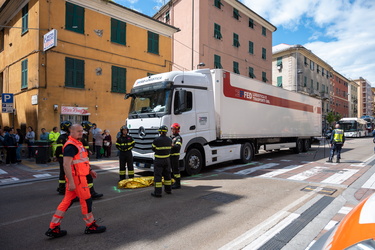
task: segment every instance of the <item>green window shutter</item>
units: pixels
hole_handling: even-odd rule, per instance
[[[82,60],[65,57],[65,86],[68,87],[80,88],[84,88],[84,61]]]
[[[155,54],[159,54],[159,35],[150,31],[148,31],[148,52],[151,53]]]
[[[253,29],[254,27],[254,20],[250,18],[249,19],[249,27]]]
[[[239,67],[239,63],[234,61],[233,64],[233,72],[239,74],[240,74]]]
[[[266,74],[266,72],[262,72],[262,80],[263,82],[267,82],[268,80]]]
[[[220,1],[222,0],[214,0],[214,4],[216,8],[217,6],[217,8],[221,9],[221,6],[223,6],[222,2]]]
[[[111,41],[119,44],[126,45],[126,23],[115,19],[111,18]]]
[[[277,60],[277,66],[282,66],[282,57],[278,57]]]
[[[254,71],[255,70],[251,67],[249,67],[249,77],[251,78],[255,78]]]
[[[266,59],[266,49],[264,48],[262,48],[262,59]]]
[[[84,88],[84,61],[82,60],[75,59],[75,63],[76,75],[76,82],[75,87],[80,88]]]
[[[233,46],[238,47],[240,46],[239,39],[239,35],[235,33],[233,33]]]
[[[250,54],[254,54],[254,43],[251,41],[249,41],[249,52]]]
[[[214,68],[219,69],[223,68],[222,67],[221,62],[221,57],[217,55],[214,55]]]
[[[308,86],[307,85],[307,78],[308,77],[304,76],[304,87]]]
[[[66,8],[65,23],[66,29],[72,31],[83,34],[84,32],[84,8],[70,3],[66,1]]]
[[[277,87],[281,87],[282,88],[283,87],[282,82],[282,76],[278,76],[277,79]]]
[[[126,70],[127,69],[114,66],[112,66],[112,82],[111,91],[114,92],[121,93],[125,93],[126,91]]]
[[[238,20],[241,16],[240,15],[238,9],[234,8],[233,9],[233,17]]]
[[[26,59],[21,62],[21,88],[27,88],[28,86],[28,59]]]
[[[220,25],[215,23],[214,26],[214,37],[217,39],[221,39],[222,37],[221,31],[221,27]]]
[[[265,36],[266,36],[266,28],[262,26],[262,35]]]
[[[23,34],[28,31],[28,4],[26,4],[22,9],[22,29],[21,34]]]

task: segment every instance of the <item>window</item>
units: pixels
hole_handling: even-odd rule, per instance
[[[307,58],[305,56],[304,59],[304,63],[306,67],[308,64],[307,62]]]
[[[325,69],[323,67],[322,70],[322,76],[324,76]]]
[[[28,59],[26,59],[21,62],[21,89],[29,87],[28,86]]]
[[[320,68],[318,64],[317,67],[317,73],[320,73]]]
[[[234,61],[233,64],[233,72],[239,74],[240,74],[239,67],[239,63]]]
[[[65,86],[68,87],[80,88],[84,88],[84,61],[82,60],[71,58],[66,57],[65,60]]]
[[[251,78],[255,78],[254,71],[255,70],[251,67],[249,67],[249,77]]]
[[[254,27],[254,20],[250,18],[249,19],[249,27],[253,29]]]
[[[239,9],[233,8],[233,17],[238,20],[239,20],[240,16],[241,17],[238,10]]]
[[[159,54],[159,35],[150,31],[148,31],[148,52],[150,53]]]
[[[312,61],[310,61],[310,70],[314,70],[315,66],[314,62]]]
[[[266,28],[262,26],[262,35],[265,36],[266,36]]]
[[[217,55],[214,55],[214,68],[218,69],[222,69],[221,61],[221,57]]]
[[[168,10],[165,15],[165,22],[169,22],[170,20],[170,11]]]
[[[126,45],[126,23],[115,19],[111,18],[111,42],[114,42],[119,44]]]
[[[180,98],[181,91],[177,91],[175,92],[174,105],[174,113],[177,114],[181,114],[181,112],[187,112],[192,110],[193,108],[193,97],[192,92],[188,91],[186,93],[186,109],[182,110],[182,111],[178,109],[178,101]]]
[[[266,74],[266,72],[262,72],[262,80],[263,82],[267,82],[268,80]]]
[[[305,75],[304,80],[304,87],[308,86],[307,85],[307,77]]]
[[[254,54],[254,43],[251,41],[249,41],[249,52],[250,54]]]
[[[217,39],[221,39],[222,37],[221,30],[221,26],[215,23],[214,26],[214,37]]]
[[[112,80],[111,91],[113,92],[122,93],[126,93],[126,70],[127,69],[114,66],[112,66]]]
[[[20,34],[23,34],[27,32],[28,30],[28,4],[26,4],[22,9],[22,33]]]
[[[278,57],[277,60],[277,67],[280,68],[282,67],[282,57]]]
[[[83,34],[84,32],[84,8],[70,3],[66,1],[66,14],[65,18],[66,22],[65,23],[66,29],[72,31]]]
[[[278,76],[277,79],[277,87],[281,87],[282,88],[283,87],[282,82],[282,76]]]
[[[312,91],[314,88],[313,78],[312,80],[311,78],[311,87],[310,85]]]
[[[319,90],[319,82],[317,82],[317,88],[315,89]]]
[[[266,49],[264,48],[262,48],[262,59],[266,59]]]
[[[233,46],[238,47],[240,46],[239,39],[239,38],[238,34],[234,33],[233,34]]]
[[[1,30],[0,31],[0,52],[4,50],[4,29],[3,29]]]
[[[221,6],[223,6],[222,2],[220,1],[222,0],[214,0],[214,4],[216,8],[217,6],[217,8],[221,9]]]

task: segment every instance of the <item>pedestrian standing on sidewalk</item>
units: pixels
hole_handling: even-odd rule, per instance
[[[341,150],[345,142],[345,138],[344,131],[341,129],[339,124],[336,124],[335,128],[332,132],[331,139],[330,138],[331,149],[329,159],[328,158],[327,162],[333,162],[333,158],[336,151],[336,163],[340,163],[341,155]]]
[[[47,130],[44,128],[41,129],[40,140],[44,141],[48,141],[49,139],[49,133],[45,131]]]
[[[95,155],[96,150],[95,143],[95,137],[98,132],[98,129],[96,123],[93,123],[92,125],[91,134],[92,132],[93,146],[93,152]]]
[[[86,234],[101,233],[106,231],[106,227],[97,225],[92,212],[92,200],[90,192],[87,182],[86,175],[90,174],[96,179],[96,172],[91,169],[90,168],[88,153],[80,140],[83,134],[83,130],[82,126],[78,124],[73,124],[70,129],[70,135],[63,148],[64,161],[64,168],[67,181],[67,187],[65,195],[52,218],[49,228],[45,234],[50,237],[55,238],[61,237],[67,234],[67,230],[61,230],[60,227],[61,222],[66,212],[76,197],[79,197],[81,209],[86,226],[84,233]]]
[[[14,133],[14,130],[7,126],[5,126],[4,129],[4,145],[6,148],[6,163],[8,166],[11,162],[11,164],[16,164],[16,149],[17,145],[16,140]]]
[[[54,161],[56,160],[55,156],[55,152],[57,147],[57,142],[56,142],[57,140],[60,135],[59,131],[58,133],[58,129],[57,127],[53,127],[53,129],[49,134],[49,138],[48,138],[51,143],[52,141],[51,148],[52,146],[52,150],[51,154],[53,158],[53,162]]]
[[[104,157],[108,158],[111,157],[112,141],[111,134],[110,136],[110,131],[107,129],[105,129],[104,132],[104,136],[105,136],[103,140],[104,153]]]
[[[35,132],[34,132],[32,127],[30,125],[28,128],[28,131],[25,136],[25,142],[27,143],[28,149],[28,158],[33,158],[35,155],[34,147],[35,139]]]
[[[103,147],[103,140],[105,136],[100,128],[97,128],[97,132],[95,136],[94,135],[95,141],[95,147],[96,155],[96,159],[99,160],[102,158],[101,150]]]
[[[24,137],[22,133],[21,129],[17,128],[19,129],[16,129],[16,141],[18,136],[16,155],[17,162],[21,162],[21,158],[22,146],[24,142]]]
[[[119,151],[119,175],[120,181],[125,179],[126,177],[126,166],[128,170],[128,178],[134,178],[134,172],[133,159],[132,150],[134,146],[135,142],[133,138],[129,135],[128,134],[128,129],[125,125],[120,128],[121,136],[117,139],[116,143],[116,147]]]

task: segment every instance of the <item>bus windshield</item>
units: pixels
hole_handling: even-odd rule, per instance
[[[129,119],[143,118],[150,117],[161,117],[166,114],[170,114],[171,99],[171,95],[172,91],[169,84],[163,83],[159,83],[157,84],[147,85],[134,88],[131,92],[132,99],[129,112]]]
[[[358,127],[357,129],[357,122],[353,121],[354,122],[341,122],[339,123],[342,130],[343,128],[344,132],[353,132],[357,131]]]

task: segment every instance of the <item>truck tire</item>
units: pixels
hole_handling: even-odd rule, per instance
[[[310,140],[308,139],[304,139],[303,142],[303,150],[301,151],[306,152],[310,149],[311,145]]]
[[[242,144],[241,147],[240,155],[241,159],[241,163],[245,163],[244,164],[248,163],[252,161],[254,156],[254,152],[253,147],[251,143],[245,142],[247,143]]]
[[[194,148],[190,149],[185,157],[185,171],[187,175],[194,175],[199,174],[203,166],[203,159],[201,153],[198,149]]]
[[[296,146],[297,147],[293,148],[293,152],[297,154],[298,154],[303,151],[303,141],[301,139],[297,139]]]

